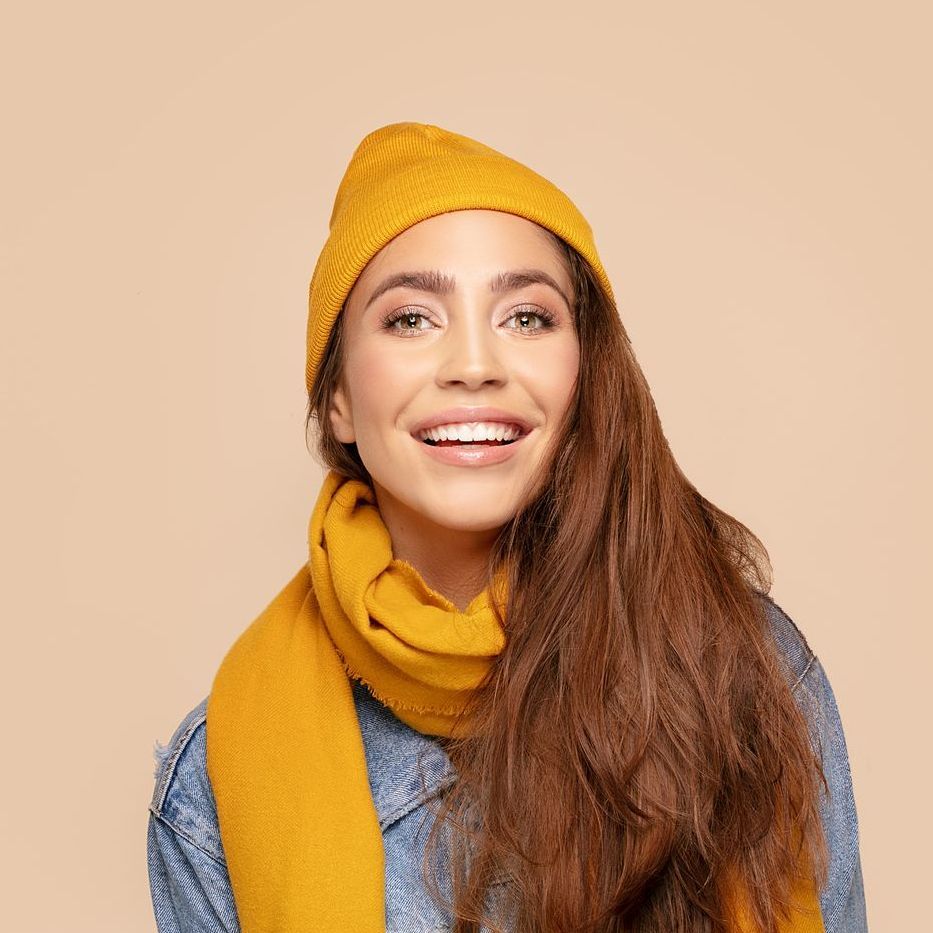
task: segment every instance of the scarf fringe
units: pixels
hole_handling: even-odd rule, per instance
[[[424,716],[435,715],[454,716],[460,712],[460,707],[455,706],[441,707],[431,707],[410,703],[386,696],[367,679],[351,668],[343,654],[335,644],[335,650],[348,678],[362,682],[372,694],[384,705],[394,710],[414,712]]]

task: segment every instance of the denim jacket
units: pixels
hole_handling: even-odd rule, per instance
[[[239,924],[221,842],[214,799],[206,770],[206,696],[180,723],[166,746],[156,743],[155,788],[149,805],[147,850],[150,887],[158,933],[239,933]],[[364,745],[369,782],[379,820],[385,854],[385,906],[387,933],[452,930],[452,918],[431,899],[421,875],[421,861],[431,819],[428,804],[457,778],[440,743],[401,722],[358,681],[351,682]],[[794,695],[806,716],[812,739],[818,746],[831,795],[821,795],[820,810],[830,852],[829,878],[819,897],[826,933],[868,933],[860,855],[858,825],[845,738],[836,701],[824,668],[793,621],[768,596],[764,596],[775,639],[788,661]]]

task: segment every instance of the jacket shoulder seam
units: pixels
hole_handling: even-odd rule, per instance
[[[814,652],[811,649],[805,666],[791,687],[792,693],[797,693],[802,683],[813,666],[817,658]]]
[[[225,861],[219,858],[199,843],[189,834],[172,821],[165,817],[165,815],[150,806],[149,810],[153,817],[161,823],[174,834],[187,842],[217,865],[226,867]]]
[[[206,709],[207,697],[188,713],[166,746],[161,746],[157,741],[155,751],[156,757],[160,759],[158,777],[149,809],[161,818],[166,796],[179,759],[197,729],[206,719]]]
[[[791,687],[791,692],[796,694],[807,675],[810,671],[816,659],[816,655],[803,632],[784,608],[779,605],[769,593],[758,591],[758,595],[771,607],[771,611],[788,624],[793,630],[801,645],[805,659],[804,667],[796,675]],[[771,621],[772,629],[775,624]]]

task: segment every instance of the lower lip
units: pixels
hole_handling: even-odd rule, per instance
[[[500,463],[512,457],[529,436],[531,431],[508,444],[498,445],[471,445],[433,446],[413,437],[415,441],[430,457],[439,462],[452,465],[469,466],[480,466]]]

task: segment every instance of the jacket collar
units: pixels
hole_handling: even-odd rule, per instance
[[[432,737],[421,733],[405,724],[360,681],[350,680],[360,725],[371,792],[382,831],[429,799],[436,796],[456,780],[457,775],[441,745]]]

